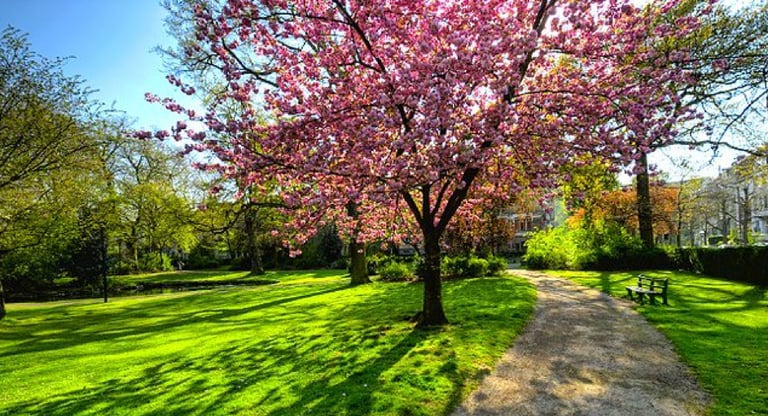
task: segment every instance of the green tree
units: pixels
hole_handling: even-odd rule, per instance
[[[67,225],[73,224],[65,218],[72,218],[70,191],[68,185],[77,184],[79,176],[70,172],[89,170],[93,163],[92,154],[99,146],[98,140],[88,132],[90,125],[100,113],[100,107],[91,100],[90,93],[80,78],[66,75],[62,68],[66,59],[48,59],[32,51],[26,36],[10,26],[0,33],[0,262],[5,263],[6,257],[16,252],[43,245]],[[0,279],[0,320],[5,314],[2,280],[9,278],[4,272]]]
[[[171,267],[169,253],[188,252],[195,245],[195,231],[191,220],[195,204],[191,198],[190,170],[185,161],[170,150],[155,142],[132,139],[126,139],[115,152],[116,161],[114,174],[118,208],[121,217],[119,228],[115,230],[115,237],[118,242],[120,254],[127,254],[131,270],[150,270],[167,269]]]
[[[606,193],[619,188],[619,183],[616,176],[611,170],[609,165],[601,161],[586,156],[566,168],[571,179],[562,186],[563,197],[571,210],[583,209],[585,226],[590,227],[595,212]]]
[[[718,5],[694,34],[683,38],[669,39],[667,43],[658,45],[659,53],[668,53],[683,46],[691,51],[690,58],[683,64],[697,83],[679,89],[679,107],[692,106],[703,116],[700,120],[681,127],[683,131],[672,141],[653,143],[652,149],[673,145],[684,145],[692,148],[710,146],[715,152],[720,147],[727,147],[747,153],[761,154],[728,139],[728,134],[738,130],[751,128],[751,119],[766,112],[768,101],[768,68],[765,63],[768,56],[768,2],[764,0],[737,8],[730,8],[725,5]],[[653,247],[653,214],[650,193],[650,179],[647,152],[643,152],[638,162],[637,183],[638,216],[641,239],[646,246]],[[659,24],[674,24],[675,19],[690,13],[695,8],[708,5],[706,0],[688,0],[669,12]]]

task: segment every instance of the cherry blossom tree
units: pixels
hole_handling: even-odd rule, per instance
[[[367,225],[392,222],[380,212],[393,213],[405,208],[421,233],[425,261],[423,309],[419,316],[419,325],[447,324],[442,302],[440,271],[440,241],[447,227],[479,183],[488,188],[483,197],[510,198],[525,187],[555,187],[567,174],[566,166],[587,152],[595,158],[627,163],[645,143],[672,137],[675,123],[692,115],[680,109],[672,86],[693,81],[676,63],[686,57],[685,50],[661,55],[652,47],[665,39],[684,35],[696,27],[698,19],[692,15],[680,17],[670,24],[657,25],[655,17],[676,6],[677,0],[656,1],[641,10],[627,0],[401,0],[379,1],[345,0],[288,1],[280,0],[199,1],[195,6],[195,42],[188,42],[185,52],[192,56],[204,55],[224,79],[222,92],[201,115],[185,109],[171,100],[148,96],[192,120],[205,123],[207,130],[194,131],[182,122],[171,131],[154,133],[159,137],[191,138],[190,150],[213,151],[222,162],[213,167],[250,185],[273,179],[285,184],[284,201],[288,206],[322,206],[343,213],[350,202],[370,208],[356,217]],[[194,89],[173,75],[168,79],[186,93]],[[219,110],[233,101],[240,103],[239,113]]]

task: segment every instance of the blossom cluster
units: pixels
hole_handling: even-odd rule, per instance
[[[628,0],[441,0],[339,1],[228,0],[220,2],[199,2],[195,9],[195,40],[185,51],[192,57],[202,53],[210,55],[221,72],[223,91],[211,102],[205,115],[192,114],[173,101],[147,97],[208,127],[208,135],[190,130],[183,122],[158,137],[190,138],[194,143],[187,151],[212,151],[222,163],[214,168],[248,188],[278,182],[286,206],[307,213],[295,216],[295,229],[311,232],[331,215],[354,238],[369,240],[384,237],[398,226],[441,232],[463,205],[492,198],[512,198],[525,188],[552,188],[567,177],[567,166],[585,154],[625,167],[675,135],[675,125],[693,116],[675,94],[680,85],[695,82],[678,64],[687,58],[686,50],[660,51],[666,40],[695,30],[698,20],[694,12],[667,22],[662,18],[677,8],[679,0],[656,1],[641,9]],[[168,80],[187,94],[195,90],[172,75]],[[346,208],[350,202],[360,208],[352,219]],[[403,209],[411,211],[411,221],[402,220]]]

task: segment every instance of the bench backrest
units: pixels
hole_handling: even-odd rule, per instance
[[[646,287],[649,289],[654,290],[658,289],[662,291],[667,291],[668,282],[668,278],[657,278],[649,277],[642,275],[638,275],[638,287]],[[643,284],[645,280],[645,285]]]

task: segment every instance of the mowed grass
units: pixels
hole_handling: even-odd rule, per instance
[[[340,272],[283,274],[278,285],[232,288],[113,299],[108,305],[91,300],[42,304],[9,304],[7,317],[0,325],[0,414],[73,415],[89,414],[130,415],[153,414],[201,415],[233,414],[246,415],[436,415],[449,413],[457,403],[477,386],[479,378],[490,370],[530,318],[535,300],[535,289],[522,278],[504,277],[445,282],[444,303],[452,324],[441,329],[418,330],[406,319],[420,310],[422,285],[403,283],[378,283],[350,288]]]
[[[710,411],[711,415],[768,415],[768,296],[765,288],[688,273],[663,271],[643,271],[649,277],[669,278],[669,306],[638,306],[637,310],[670,339],[682,357],[696,373],[704,388],[714,396],[714,404]],[[625,286],[635,286],[637,272],[627,273],[611,272],[553,272],[553,274],[571,279],[584,285],[598,289],[617,297],[627,297]]]
[[[269,271],[262,275],[252,275],[247,271],[227,271],[205,270],[201,271],[191,270],[110,276],[110,281],[124,285],[147,282],[152,283],[167,283],[176,282],[203,281],[212,282],[235,281],[271,280],[283,283],[325,283],[338,282],[347,277],[344,272],[337,270]]]

